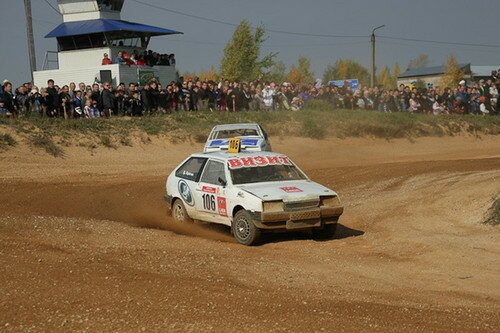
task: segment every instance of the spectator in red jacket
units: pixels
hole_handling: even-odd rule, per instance
[[[102,61],[102,65],[108,65],[112,64],[112,62],[107,53],[105,53],[103,58]]]

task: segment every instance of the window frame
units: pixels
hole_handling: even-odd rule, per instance
[[[195,182],[198,183],[201,178],[201,177],[204,172],[205,167],[209,159],[205,157],[200,157],[194,156],[189,158],[180,166],[179,166],[175,172],[175,176],[182,179]],[[199,160],[203,160],[203,161],[197,174],[195,178],[193,180],[191,177],[187,177],[181,173],[181,170],[189,163],[195,159]]]
[[[216,186],[221,186],[223,185],[218,182],[218,178],[216,181],[216,183],[212,183],[204,181],[203,178],[208,169],[210,162],[217,163],[221,165],[222,167],[222,172],[224,176],[224,180],[226,183],[227,185],[227,180],[228,178],[226,172],[226,164],[222,161],[214,159],[210,159],[205,163],[204,168],[202,174],[199,181],[200,183],[204,183]]]

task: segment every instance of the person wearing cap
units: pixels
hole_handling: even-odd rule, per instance
[[[107,53],[104,53],[102,61],[102,65],[108,65],[112,64],[112,60],[109,57]]]

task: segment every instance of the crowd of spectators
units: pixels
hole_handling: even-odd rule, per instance
[[[249,82],[230,82],[226,80],[219,82],[180,78],[177,82],[172,81],[164,87],[154,79],[142,87],[135,83],[126,84],[122,83],[115,87],[107,81],[103,84],[95,83],[91,85],[70,83],[61,87],[55,85],[54,80],[49,80],[46,87],[40,89],[27,82],[14,90],[10,81],[4,81],[0,93],[0,114],[15,117],[22,115],[38,114],[49,117],[82,118],[110,117],[114,115],[138,116],[183,111],[195,111],[204,110],[233,112],[242,111],[264,111],[285,110],[300,111],[309,100],[321,100],[329,104],[331,109],[370,110],[381,112],[404,112],[434,114],[487,114],[496,115],[500,113],[498,93],[500,86],[500,73],[493,72],[491,77],[481,81],[466,83],[463,79],[456,87],[440,89],[418,88],[412,85],[401,85],[396,89],[384,89],[379,86],[372,88],[362,85],[353,91],[346,81],[343,87],[325,86],[318,82],[307,85],[294,85],[286,82],[281,84],[257,81]]]
[[[161,54],[154,52],[151,50],[146,50],[141,53],[135,50],[131,54],[124,52],[119,52],[115,59],[111,59],[107,53],[104,53],[103,58],[101,63],[104,67],[104,65],[118,64],[132,66],[176,66],[175,54]]]

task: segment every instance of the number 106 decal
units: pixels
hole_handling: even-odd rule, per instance
[[[219,215],[228,217],[227,216],[227,209],[226,198],[224,197],[217,197],[217,201],[215,195],[211,194],[203,194],[202,197],[203,204],[203,208],[204,210],[216,212],[218,210]]]
[[[203,206],[204,210],[216,211],[216,203],[215,196],[211,194],[203,194],[202,196]]]

